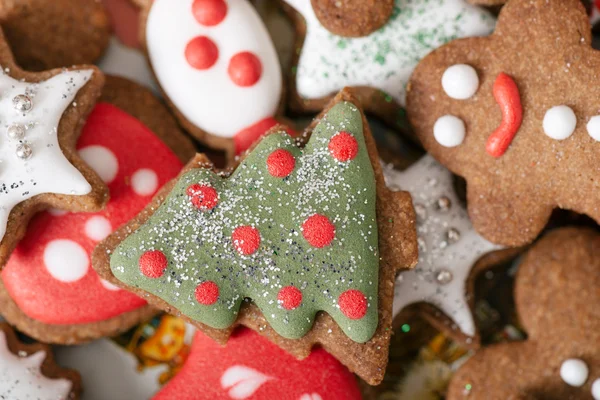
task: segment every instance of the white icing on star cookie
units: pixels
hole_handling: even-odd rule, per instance
[[[494,30],[495,18],[483,9],[469,4],[463,0],[440,0],[434,3],[423,0],[396,0],[393,13],[386,25],[366,37],[356,38],[346,38],[332,34],[318,21],[309,0],[285,0],[303,16],[306,22],[306,34],[297,68],[296,82],[298,94],[304,99],[317,99],[335,93],[346,86],[368,86],[377,88],[387,93],[401,106],[405,105],[405,87],[416,64],[431,51],[455,38],[488,35]]]
[[[47,354],[43,351],[40,351],[28,356],[22,356],[13,354],[8,347],[5,332],[0,332],[0,399],[25,399],[48,400],[61,400],[69,398],[72,386],[72,382],[66,379],[51,379],[43,375],[40,368]]]
[[[417,230],[419,246],[419,260],[416,268],[401,273],[396,282],[393,312],[395,316],[408,305],[421,302],[433,304],[451,318],[465,335],[474,336],[476,332],[474,321],[466,296],[466,283],[473,266],[483,254],[503,248],[487,241],[475,232],[467,213],[454,191],[452,174],[430,156],[426,155],[404,172],[384,167],[384,174],[388,187],[394,190],[407,190],[412,195],[417,215]]]
[[[282,87],[281,69],[277,54],[268,32],[258,14],[248,0],[197,1],[191,0],[155,0],[149,13],[146,26],[147,49],[152,67],[162,88],[170,100],[186,119],[202,130],[221,137],[230,138],[244,129],[275,115],[280,102]],[[212,8],[205,12],[204,7]]]
[[[16,205],[39,194],[48,193],[71,195],[84,195],[90,193],[92,188],[77,168],[68,161],[61,150],[58,139],[58,126],[64,112],[71,104],[77,93],[88,81],[92,75],[92,69],[63,72],[39,83],[30,83],[16,80],[4,73],[0,74],[0,239],[4,236],[9,214]]]

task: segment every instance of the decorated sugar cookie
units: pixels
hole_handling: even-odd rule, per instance
[[[81,391],[80,376],[76,371],[61,368],[55,363],[49,346],[41,343],[29,344],[20,343],[13,330],[3,322],[0,326],[0,399],[73,400],[78,399]]]
[[[461,367],[452,380],[447,398],[451,400],[462,399],[561,399],[600,400],[600,314],[598,306],[600,302],[600,237],[595,231],[572,228],[565,228],[548,233],[527,253],[517,272],[515,291],[516,305],[519,318],[528,334],[527,341],[497,344],[483,349]]]
[[[92,66],[86,66],[32,73],[18,69],[3,36],[0,32],[0,90],[2,96],[0,100],[0,139],[0,267],[4,265],[14,247],[24,234],[28,221],[37,211],[50,207],[90,212],[100,209],[106,201],[106,187],[98,176],[79,157],[74,148],[83,121],[90,111],[100,93],[104,79],[100,71]]]
[[[234,333],[224,348],[199,331],[195,336],[190,354],[182,370],[152,399],[157,400],[192,400],[200,397],[219,399],[287,399],[310,400],[328,399],[335,400],[360,400],[361,396],[356,379],[347,369],[323,349],[314,350],[305,360],[297,360],[256,333],[244,328]]]
[[[299,357],[307,356],[313,344],[318,343],[368,382],[380,382],[387,359],[391,319],[392,288],[395,271],[401,267],[411,267],[416,260],[416,244],[412,203],[406,192],[392,193],[386,189],[368,126],[355,100],[346,92],[342,92],[313,124],[309,141],[301,149],[286,133],[278,132],[266,136],[227,178],[214,174],[203,157],[198,158],[137,219],[107,238],[94,252],[95,267],[104,279],[148,298],[149,302],[183,317],[220,342],[225,342],[236,325],[244,325],[259,331],[281,347]]]
[[[96,244],[142,210],[161,186],[179,173],[185,159],[194,155],[193,145],[184,139],[174,120],[156,98],[146,90],[126,80],[109,77],[103,96],[88,118],[77,146],[79,154],[105,181],[110,191],[110,200],[105,209],[97,213],[69,213],[53,209],[35,217],[29,225],[27,234],[16,248],[2,273],[2,283],[0,287],[0,314],[27,334],[45,342],[72,344],[124,331],[155,313],[142,299],[99,278],[91,266],[90,255]]]
[[[291,106],[299,111],[319,111],[336,92],[347,86],[354,87],[366,110],[375,114],[392,124],[407,128],[402,109],[405,105],[406,86],[410,75],[419,60],[431,51],[455,38],[486,35],[492,32],[496,20],[490,13],[463,0],[442,0],[434,4],[423,0],[408,1],[404,0],[363,2],[359,1],[340,2],[316,0],[283,0],[287,5],[295,10],[292,14],[298,37],[297,43],[298,49],[292,76],[291,91]]]
[[[394,301],[394,316],[398,315],[410,305],[417,305],[429,321],[463,343],[469,345],[478,345],[478,336],[472,313],[474,292],[473,281],[477,271],[488,267],[495,263],[489,258],[483,256],[496,250],[501,250],[502,246],[492,244],[480,236],[474,231],[466,211],[461,201],[455,193],[452,174],[427,154],[406,171],[400,172],[389,167],[384,169],[387,185],[393,189],[405,189],[411,193],[417,216],[417,232],[419,244],[419,262],[414,269],[400,273],[396,282]],[[450,320],[439,316],[439,311],[432,309],[432,305],[442,311]],[[495,258],[504,259],[499,253]]]
[[[250,1],[244,0],[182,0],[175,3],[169,0],[146,0],[142,14],[144,30],[143,40],[151,66],[161,88],[183,127],[207,145],[238,154],[249,148],[256,140],[277,123],[275,119],[281,102],[282,94],[281,68],[276,51],[265,26]]]
[[[445,166],[466,179],[469,214],[477,231],[492,242],[514,246],[531,242],[545,226],[554,208],[570,209],[599,221],[597,166],[599,162],[600,117],[595,99],[600,91],[594,83],[600,66],[600,53],[591,48],[590,24],[584,8],[578,0],[554,1],[538,1],[516,0],[510,2],[502,9],[495,33],[487,38],[473,38],[455,41],[433,52],[420,63],[411,79],[408,95],[408,112],[416,134],[428,151]]]

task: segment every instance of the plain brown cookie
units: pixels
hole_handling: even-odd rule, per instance
[[[145,222],[165,199],[175,182],[165,186],[150,205],[134,220],[114,233],[98,246],[93,255],[93,264],[100,276],[118,286],[126,288],[141,296],[145,296],[153,305],[185,319],[219,342],[224,344],[236,326],[246,326],[257,331],[279,346],[299,358],[307,357],[314,345],[319,344],[368,383],[377,384],[382,380],[387,362],[392,320],[392,300],[395,275],[400,268],[410,268],[416,263],[417,253],[414,212],[409,194],[405,192],[391,192],[386,188],[375,144],[370,132],[367,122],[363,114],[364,132],[370,159],[375,173],[377,189],[377,216],[379,231],[380,268],[379,273],[379,324],[374,336],[367,342],[363,344],[352,341],[326,313],[319,313],[311,330],[299,340],[292,340],[281,337],[271,328],[258,308],[250,303],[243,303],[238,319],[230,328],[219,330],[188,319],[166,302],[139,289],[128,287],[114,277],[110,267],[110,255],[121,242]],[[324,114],[338,102],[347,101],[359,106],[357,100],[347,91],[342,91],[306,131],[307,138]],[[212,168],[204,155],[199,155],[187,166],[186,170],[199,167]]]
[[[4,381],[2,383],[7,386],[11,386],[11,390],[1,393],[2,398],[11,399],[17,399],[19,395],[23,395],[28,396],[27,391],[24,387],[29,387],[33,389],[31,395],[37,391],[34,385],[38,383],[36,377],[39,374],[45,378],[53,380],[65,380],[70,382],[70,390],[65,397],[60,397],[61,400],[76,400],[80,398],[81,392],[81,377],[75,370],[67,369],[61,367],[55,363],[54,357],[50,346],[42,343],[36,343],[26,344],[20,341],[14,331],[5,323],[0,323],[0,330],[5,342],[4,346],[15,356],[24,360],[22,371],[23,376],[18,380],[12,383]],[[20,371],[10,370],[10,377],[14,378]],[[34,357],[38,360],[36,363],[29,360],[24,361]],[[0,360],[4,366],[9,361],[5,360]],[[42,352],[41,360],[37,355]],[[25,390],[24,394],[19,392]],[[7,377],[2,376],[3,380]]]
[[[91,212],[100,210],[108,200],[107,190],[105,184],[95,172],[83,162],[75,150],[75,146],[85,119],[94,106],[104,84],[104,76],[97,67],[87,65],[74,67],[67,69],[57,69],[34,73],[21,70],[15,63],[11,52],[2,33],[0,31],[0,62],[6,75],[16,80],[32,84],[39,83],[66,72],[87,70],[92,71],[91,77],[76,93],[74,100],[67,108],[60,119],[57,129],[58,141],[63,154],[70,163],[75,166],[91,186],[91,191],[85,195],[72,195],[49,193],[44,193],[28,198],[14,206],[8,216],[6,232],[0,243],[0,266],[4,265],[16,244],[25,234],[28,220],[37,212],[52,207],[72,211]],[[61,94],[56,94],[57,100],[73,90],[67,86],[65,92]],[[35,152],[30,157],[35,157]],[[32,108],[36,106],[34,102]]]
[[[380,28],[387,22],[393,11],[395,0],[311,0],[312,6],[319,21],[332,33],[345,37],[360,37],[365,36],[375,31]]]
[[[35,71],[61,67],[68,67],[78,64],[92,64],[100,58],[107,47],[110,36],[110,28],[108,18],[101,2],[97,0],[1,0],[0,5],[0,23],[18,64],[24,68]]]
[[[10,323],[29,336],[46,343],[66,344],[70,345],[77,344],[106,336],[113,336],[123,332],[157,314],[157,310],[147,305],[122,314],[103,321],[77,324],[52,324],[46,323],[29,316],[20,309],[3,282],[0,282],[0,314]],[[188,138],[180,131],[176,122],[162,103],[147,89],[133,82],[123,78],[109,76],[98,103],[108,103],[121,109],[141,122],[160,138],[177,156],[184,163],[191,159],[195,154],[195,147]],[[135,143],[131,143],[132,151],[135,151]],[[76,303],[71,305],[76,308]]]
[[[476,229],[491,242],[512,246],[522,245],[534,240],[547,223],[553,209],[560,208],[572,210],[600,221],[598,202],[599,184],[596,177],[600,160],[599,143],[589,135],[586,125],[599,113],[594,99],[600,95],[600,90],[595,83],[600,65],[600,53],[592,48],[590,26],[584,7],[578,0],[513,0],[502,9],[495,32],[490,37],[457,40],[433,52],[419,64],[409,82],[407,111],[415,133],[429,152],[452,171],[466,179],[469,214]],[[464,100],[450,98],[442,86],[442,76],[449,67],[466,64],[476,71],[479,84],[472,96]],[[546,135],[543,121],[548,112],[552,116],[556,106],[565,106],[573,110],[576,123],[573,134],[562,141]],[[440,117],[455,116],[464,122],[466,133],[461,144],[451,147],[442,146],[434,136],[434,126]],[[552,129],[570,124],[563,107],[547,125]],[[454,84],[464,90],[467,81],[455,75]],[[438,126],[440,135],[453,136],[451,130]],[[522,112],[522,122],[518,124],[520,108]],[[512,141],[509,134],[517,132]],[[499,95],[501,105],[494,100]]]
[[[563,228],[549,233],[533,246],[524,258],[517,274],[515,292],[517,312],[529,338],[525,341],[493,345],[480,351],[457,371],[449,388],[448,399],[484,399],[488,400],[520,399],[579,400],[592,399],[592,386],[600,387],[600,307],[600,235],[589,229]],[[582,360],[590,373],[581,387],[569,386],[561,377],[561,366],[568,359]]]

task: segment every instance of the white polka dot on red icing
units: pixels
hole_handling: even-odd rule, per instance
[[[83,247],[72,240],[61,239],[48,242],[44,251],[43,258],[45,267],[52,277],[59,281],[67,283],[76,281],[84,277],[87,273],[89,266],[89,258],[87,253]]]
[[[95,241],[100,241],[106,238],[112,231],[112,226],[110,222],[106,217],[100,216],[93,216],[86,221],[85,226],[85,232],[86,236]]]
[[[133,189],[135,193],[141,196],[148,196],[154,194],[158,188],[158,176],[153,170],[144,168],[138,170],[132,175],[131,180],[131,184]]]
[[[55,208],[51,208],[47,210],[51,215],[56,217],[65,215],[69,212],[68,211]]]
[[[317,393],[305,393],[307,394],[303,394],[299,399],[300,400],[323,400],[323,398]]]
[[[118,161],[113,152],[104,146],[92,145],[93,146],[88,146],[79,150],[79,154],[84,161],[97,173],[104,182],[109,183],[113,181],[117,174],[118,170]]]
[[[121,289],[117,286],[101,278],[100,277],[100,282],[107,290],[114,291],[120,290]]]

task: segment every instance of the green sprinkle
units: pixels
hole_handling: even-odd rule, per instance
[[[404,333],[408,333],[410,330],[411,329],[409,324],[403,324],[401,327],[402,332]]]

